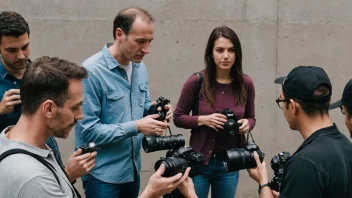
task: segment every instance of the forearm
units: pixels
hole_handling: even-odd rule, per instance
[[[178,127],[188,129],[197,128],[198,126],[198,117],[200,116],[194,116],[183,114],[181,114],[174,112],[174,117],[173,121],[176,127]]]
[[[94,142],[97,146],[109,144],[116,143],[130,137],[134,136],[138,134],[137,126],[136,125],[136,121],[129,121],[131,122],[127,122],[119,124],[105,124],[97,123],[88,127],[84,125],[79,126],[78,128],[82,127],[83,128],[81,134],[85,142]]]

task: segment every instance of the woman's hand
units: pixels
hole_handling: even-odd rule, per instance
[[[238,134],[244,134],[248,132],[249,132],[249,124],[248,119],[242,119],[238,120],[238,123],[241,123],[241,126],[239,128]]]
[[[226,123],[227,119],[225,115],[218,113],[213,113],[213,114],[201,116],[198,117],[198,126],[202,126],[204,125],[214,129],[216,131],[218,131],[220,129],[224,129],[223,126]]]

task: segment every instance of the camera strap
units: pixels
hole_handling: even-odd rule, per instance
[[[195,100],[194,105],[192,111],[192,115],[197,115],[198,113],[198,107],[201,94],[201,92],[200,94],[203,78],[202,73],[200,72],[196,72],[198,78],[197,80],[197,84],[195,92]]]
[[[251,133],[251,132],[250,130],[247,134],[247,137],[246,138],[248,144],[249,140],[249,135],[250,135],[253,142],[254,143],[255,143],[254,139]]]
[[[0,162],[7,157],[14,154],[19,154],[19,153],[28,155],[36,159],[49,169],[53,174],[54,175],[56,180],[60,187],[61,187],[57,174],[55,173],[56,171],[52,164],[51,164],[45,160],[40,156],[36,154],[32,153],[22,149],[11,149],[7,151],[0,155]],[[76,194],[78,198],[82,198],[76,188],[72,185],[73,189],[70,187],[73,195],[75,195]],[[63,168],[59,165],[66,176],[68,180],[69,180],[67,175]]]

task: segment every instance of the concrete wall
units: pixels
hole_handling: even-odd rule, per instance
[[[63,0],[0,0],[0,10],[13,10],[22,14],[28,21],[32,31],[31,36],[32,59],[42,55],[57,56],[79,63],[102,48],[105,42],[112,42],[112,21],[119,10],[126,7],[135,5],[146,9],[155,17],[155,39],[152,43],[151,53],[145,59],[149,74],[149,85],[152,99],[156,99],[160,95],[170,98],[175,107],[183,84],[192,73],[203,68],[203,55],[207,39],[212,29],[217,26],[225,24],[234,29],[239,35],[243,48],[243,67],[245,72],[253,78],[256,90],[256,112],[257,124],[253,133],[256,140],[266,154],[266,161],[269,167],[271,157],[281,151],[289,151],[293,153],[303,141],[298,132],[289,129],[280,109],[276,105],[275,100],[279,95],[281,88],[273,83],[275,77],[287,74],[295,65],[317,65],[322,67],[329,73],[333,86],[333,101],[339,98],[345,84],[351,77],[352,69],[349,54],[352,50],[352,15],[350,11],[352,7],[352,1],[338,0],[224,0],[217,1],[203,0],[156,0],[142,1],[132,0],[128,1],[112,0],[99,1],[95,0],[77,0],[73,1]],[[249,178],[246,171],[241,171],[240,181],[236,197],[257,197],[257,184]],[[148,154],[141,150],[143,157],[143,164],[141,190],[145,187],[150,175],[154,172],[153,168],[155,161],[165,153],[159,152]],[[73,133],[68,140],[59,140],[60,148],[65,160],[73,152]],[[343,116],[336,110],[331,113],[333,119],[347,136],[347,130],[343,123]],[[189,131],[178,129],[172,126],[172,132],[177,133],[182,133],[189,138]],[[81,189],[81,183],[75,184]]]

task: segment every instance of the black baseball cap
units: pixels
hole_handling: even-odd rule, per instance
[[[330,105],[329,110],[334,109],[343,105],[350,107],[352,107],[352,78],[346,85],[343,92],[342,99]]]
[[[307,102],[326,102],[330,100],[332,92],[332,86],[329,78],[325,71],[321,68],[316,66],[297,66],[285,77],[280,77],[273,81],[277,84],[282,84],[282,88],[285,95],[285,97],[297,99]],[[317,87],[324,84],[329,87],[329,94],[322,96],[314,96],[314,93]]]

